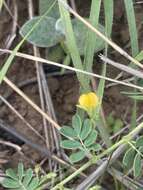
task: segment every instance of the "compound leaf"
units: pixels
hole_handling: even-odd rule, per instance
[[[81,140],[85,140],[91,131],[92,129],[92,124],[90,120],[88,119],[86,119],[83,124],[81,134],[80,132],[80,136]]]
[[[25,186],[29,186],[27,185],[31,182],[33,175],[33,173],[32,168],[31,170],[30,168],[26,171],[25,176],[23,180],[23,185]]]
[[[77,114],[73,116],[72,121],[72,125],[77,135],[79,135],[81,131],[82,123],[79,115]]]
[[[67,149],[73,149],[82,148],[81,143],[79,141],[71,140],[64,140],[62,141],[61,142],[61,147]]]
[[[134,149],[130,148],[131,149],[127,150],[125,154],[123,160],[123,164],[128,168],[126,169],[130,169],[133,165],[134,160],[136,152]]]
[[[24,167],[22,163],[19,163],[18,166],[18,174],[19,180],[23,180],[22,179],[24,175]]]
[[[142,167],[141,164],[141,157],[139,153],[137,153],[134,160],[133,167],[134,175],[135,177],[139,177],[141,174]]]
[[[91,146],[94,142],[95,143],[97,137],[97,133],[98,134],[96,130],[92,130],[92,131],[85,141],[84,140],[84,145],[87,147]]]
[[[140,147],[143,146],[143,136],[141,136],[137,139],[136,143],[136,147]]]
[[[6,171],[6,175],[11,178],[15,180],[18,180],[18,177],[13,169],[9,168],[11,169],[7,169]]]
[[[20,186],[19,182],[9,178],[5,178],[1,183],[3,187],[13,189],[19,188],[20,190]]]
[[[81,150],[82,151],[79,151],[75,153],[73,153],[70,155],[70,159],[72,163],[78,162],[82,160],[85,156],[85,152]]]
[[[75,138],[77,135],[73,128],[68,126],[63,126],[60,130],[60,132],[63,136],[73,138]]]

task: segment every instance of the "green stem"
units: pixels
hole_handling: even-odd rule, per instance
[[[71,180],[79,174],[90,166],[92,165],[92,161],[91,160],[89,161],[81,167],[76,171],[61,182],[51,189],[52,190],[57,190],[58,189],[65,184]]]
[[[81,137],[78,137],[83,147],[88,158],[91,159],[92,157],[92,155],[86,147],[83,142],[80,138]]]
[[[140,155],[143,159],[143,154],[130,142],[126,142]]]
[[[72,174],[58,184],[50,190],[55,190],[59,188],[59,187],[64,185],[68,182],[74,178],[83,171],[93,164],[96,164],[96,162],[106,155],[107,155],[112,152],[118,147],[123,144],[125,144],[131,140],[143,127],[143,122],[139,125],[127,135],[125,136],[118,142],[109,148],[99,155],[97,156],[93,156],[93,158],[87,162],[87,163],[82,166]]]

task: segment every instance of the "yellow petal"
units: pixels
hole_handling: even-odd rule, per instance
[[[92,109],[95,108],[97,107],[95,106],[97,106],[99,101],[97,95],[95,93],[91,92],[90,93],[84,94],[80,96],[79,101],[79,106],[86,110],[88,110],[92,108]]]
[[[92,92],[90,93],[88,93],[89,105],[89,107],[96,107],[98,104],[98,98],[96,94]]]

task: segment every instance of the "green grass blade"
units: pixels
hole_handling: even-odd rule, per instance
[[[39,24],[41,21],[54,6],[56,2],[56,0],[52,5],[46,12],[39,20],[25,36],[14,49],[12,53],[8,58],[4,65],[0,71],[0,83],[1,83],[7,72],[12,63],[13,60],[17,52],[23,44],[27,38],[34,30]]]
[[[139,52],[138,37],[136,24],[135,15],[133,4],[133,0],[124,0],[126,11],[128,23],[129,28],[130,38],[131,44],[132,56],[135,57]],[[134,128],[136,126],[137,108],[137,104],[136,100],[134,100],[134,104],[132,113],[131,122],[131,128]],[[135,84],[137,80],[135,78]]]
[[[39,14],[41,15],[45,14],[45,13],[51,6],[54,2],[56,0],[39,0]],[[54,7],[53,8],[48,14],[49,17],[53,17],[57,19],[60,17],[59,11],[58,2],[56,2]]]
[[[112,30],[113,18],[113,9],[114,7],[113,0],[108,0],[104,1],[104,6],[105,22],[105,33],[108,38],[110,38]],[[101,117],[102,117],[100,113],[101,106],[99,106],[97,110],[97,118],[96,118],[99,124],[99,127],[100,133],[104,141],[108,147],[112,144],[110,139],[109,136],[109,135],[106,128],[104,127],[106,127]],[[103,79],[101,79],[99,83],[98,89],[97,93],[100,98],[101,102],[102,101],[103,95],[104,94],[105,80]],[[106,64],[103,65],[102,76],[106,76]],[[108,44],[105,44],[105,56],[107,56],[108,46]],[[100,126],[105,126],[103,127]]]
[[[72,59],[74,67],[78,69],[84,70],[83,69],[83,67],[79,52],[79,50],[78,50],[75,38],[73,31],[70,15],[68,11],[69,10],[66,10],[62,3],[61,4],[59,0],[59,5],[61,17],[64,25],[65,27],[66,34],[65,35],[67,43],[68,49]],[[77,73],[77,76],[81,86],[84,90],[84,91],[88,91],[90,88],[88,82],[87,84],[87,79],[88,77],[80,73]],[[66,0],[63,2],[67,2]]]
[[[139,51],[138,38],[136,23],[134,9],[133,4],[133,0],[124,0],[126,11],[128,23],[130,36],[131,43],[132,55],[134,58],[138,53]]]
[[[113,9],[114,7],[113,0],[108,0],[104,1],[104,6],[105,22],[105,33],[108,38],[110,38],[112,30],[113,18]],[[100,98],[102,99],[104,91],[105,81],[104,79],[101,79],[99,85],[97,93]],[[105,76],[106,74],[106,64],[104,64],[102,74],[102,76]],[[108,46],[106,43],[105,45],[105,53],[107,57],[107,55]]]
[[[86,42],[85,47],[84,59],[84,63],[83,64],[86,71],[92,72],[93,59],[94,55],[94,51],[96,44],[96,37],[95,33],[94,33],[89,29],[88,29]],[[98,27],[99,19],[100,10],[101,4],[101,0],[92,0],[91,7],[89,22],[96,28]]]
[[[136,59],[139,61],[142,61],[143,59],[143,50],[139,52],[135,58]]]

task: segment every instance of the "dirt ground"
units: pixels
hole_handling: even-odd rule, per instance
[[[60,125],[67,124],[71,121],[71,117],[75,112],[79,94],[79,85],[76,76],[72,73],[61,76],[52,76],[47,78],[47,80],[51,95],[57,119]],[[105,115],[108,116],[110,112],[117,118],[121,118],[125,125],[130,121],[132,101],[120,93],[121,91],[130,90],[126,87],[119,85],[108,87],[109,83],[107,81],[103,102],[103,107]],[[4,83],[0,87],[0,94],[7,99],[16,110],[42,135],[44,135],[43,128],[42,117],[29,105],[19,96],[14,92]],[[115,0],[115,11],[113,27],[113,40],[129,52],[129,49],[127,45],[129,41],[129,36],[127,23],[122,1]],[[7,75],[9,79],[18,85],[25,80],[36,77],[36,72],[35,63],[21,58],[16,58]],[[27,128],[23,122],[4,104],[0,104],[0,119],[21,134],[25,136],[32,141],[37,143],[43,147],[45,146],[33,132]],[[0,139],[17,143],[21,146],[25,155],[24,162],[29,165],[41,162],[44,156],[20,141],[12,137],[7,133],[0,129]],[[0,48],[6,48],[6,43],[11,33],[12,19],[7,10],[3,9],[2,13],[0,13]],[[14,166],[23,158],[13,149],[0,144],[0,167]],[[36,104],[40,106],[39,92],[37,82],[21,87],[21,90],[33,100]],[[140,49],[143,49],[143,44],[140,43],[143,41],[143,28],[141,24],[143,16],[143,12],[142,11],[143,5],[136,5],[136,17],[139,30],[139,35]],[[20,1],[18,4],[18,26],[21,26],[28,18],[27,14],[28,14],[26,1]],[[80,13],[82,16],[88,15],[89,8],[78,1],[77,6]],[[128,62],[117,53],[110,49],[111,53],[110,57],[121,63],[126,63]],[[117,76],[120,71],[112,67],[108,66],[107,75],[113,78]],[[27,43],[19,50],[22,52],[32,54],[32,46]],[[101,65],[98,57],[96,55],[94,60],[96,64],[94,69],[97,74],[101,71]],[[16,32],[17,36],[9,49],[12,49],[21,38],[18,34],[18,27]],[[0,55],[0,66],[3,64],[7,57],[6,55]],[[9,2],[11,12],[13,13],[13,6]],[[2,159],[8,161],[7,164],[3,164]],[[127,78],[126,73],[121,79]],[[143,111],[141,105],[139,111],[139,112]],[[1,152],[6,151],[5,154]]]

